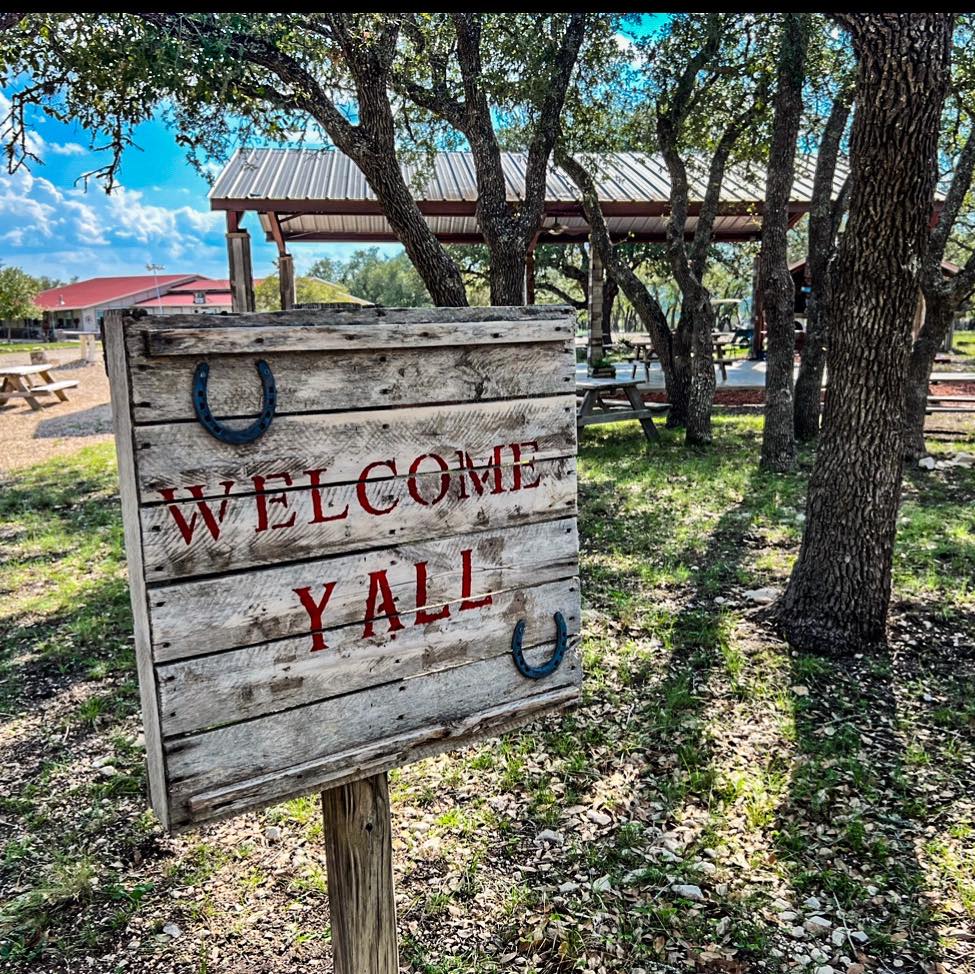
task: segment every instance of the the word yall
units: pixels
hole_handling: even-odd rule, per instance
[[[369,586],[364,608],[362,639],[375,636],[377,622],[383,621],[392,635],[406,627],[389,582],[386,568],[368,573]],[[326,625],[325,614],[328,604],[338,580],[327,580],[316,586],[304,586],[293,589],[308,615],[312,637],[311,652],[328,649],[322,628]],[[428,593],[427,562],[414,563],[415,579],[415,610],[411,610],[412,619],[409,625],[420,626],[451,618],[451,606],[444,592],[435,597]],[[492,595],[472,598],[472,549],[463,549],[461,553],[460,586],[458,612],[481,608],[492,604]]]
[[[364,465],[355,483],[355,501],[368,516],[384,517],[392,514],[406,503],[430,508],[449,500],[476,503],[482,496],[533,489],[539,486],[534,457],[538,449],[537,441],[495,445],[487,459],[473,457],[463,449],[447,457],[431,452],[418,455],[406,464],[392,458],[373,460]],[[205,484],[159,489],[183,542],[189,546],[201,524],[214,540],[219,539],[221,527],[230,505],[251,505],[256,534],[307,525],[346,520],[349,516],[350,502],[335,501],[346,494],[345,485],[326,485],[327,467],[299,471],[283,471],[250,477],[254,493],[230,495],[239,482],[231,480],[220,481],[223,495],[212,501],[204,499],[216,493]],[[188,517],[179,503],[195,499],[194,511]],[[405,493],[388,489],[400,483],[405,484]],[[189,498],[176,496],[180,488],[189,494]]]

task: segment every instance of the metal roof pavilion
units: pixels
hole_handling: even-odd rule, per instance
[[[277,242],[281,251],[288,241],[396,241],[395,237],[361,171],[342,153],[330,150],[261,148],[238,150],[218,176],[209,195],[211,209],[228,211],[228,228],[235,231],[244,212],[256,212],[268,240]],[[613,236],[651,242],[664,240],[669,202],[669,176],[661,158],[643,153],[621,152],[598,155],[594,174],[602,207]],[[402,168],[420,209],[436,236],[445,243],[482,243],[476,219],[476,176],[470,152],[438,152],[428,169],[404,161]],[[765,189],[763,173],[731,167],[726,174],[714,236],[717,241],[739,241],[759,238]],[[575,184],[554,164],[548,172],[542,241],[569,242],[587,239],[588,230]],[[815,157],[799,157],[789,210],[794,223],[810,206]],[[525,153],[503,153],[502,162],[510,201],[523,197]],[[704,174],[692,179],[689,232],[693,232],[704,189]],[[847,171],[839,166],[834,191],[838,191]]]

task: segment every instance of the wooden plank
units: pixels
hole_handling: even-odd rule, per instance
[[[232,313],[195,313],[160,316],[153,316],[139,312],[129,315],[130,321],[140,321],[158,331],[180,328],[195,330],[203,328],[268,327],[288,329],[298,326],[350,326],[383,324],[398,325],[504,322],[562,319],[572,321],[576,312],[568,305],[448,307],[404,308],[390,308],[352,304],[342,304],[316,309],[305,308],[286,312]]]
[[[170,813],[167,796],[165,763],[161,743],[162,738],[156,697],[155,676],[151,656],[151,637],[149,625],[140,521],[138,511],[137,477],[131,411],[124,406],[130,402],[129,373],[127,367],[121,317],[109,311],[105,320],[105,351],[113,404],[112,410],[118,465],[123,522],[135,640],[135,649],[140,692],[151,805],[164,829],[170,826]]]
[[[424,404],[478,401],[571,393],[575,379],[575,353],[567,342],[556,351],[549,345],[484,345],[465,348],[433,347],[419,357],[413,354],[401,356],[394,352],[351,351],[344,353],[291,353],[263,356],[275,376],[280,414],[291,414]],[[129,333],[129,352],[135,365],[132,377],[133,414],[137,423],[149,423],[196,420],[192,405],[192,384],[197,358],[149,359],[142,357],[141,334],[135,329]],[[209,405],[218,419],[256,415],[261,410],[261,385],[254,365],[261,356],[234,356],[212,363],[208,389]]]
[[[234,495],[220,501],[184,501],[141,508],[146,578],[152,581],[216,573],[351,550],[386,547],[396,543],[559,518],[576,512],[576,471],[574,458],[539,461],[533,468],[534,481],[517,466],[498,470],[500,491],[487,484],[479,494],[468,471],[434,472],[382,481],[370,486],[360,484],[288,491],[275,505],[267,495]],[[368,510],[387,512],[377,516]]]
[[[648,418],[652,416],[649,410],[636,410],[621,408],[597,412],[593,412],[579,418],[578,423],[580,427],[584,426],[611,423]]]
[[[365,779],[322,792],[322,801],[334,974],[399,974],[392,858],[392,832],[387,774],[383,772]]]
[[[256,443],[237,446],[216,440],[197,422],[144,426],[135,431],[142,501],[159,501],[161,490],[194,483],[208,487],[204,496],[224,495],[223,482],[232,482],[231,494],[255,492],[254,478],[272,478],[270,486],[285,487],[279,473],[290,470],[296,477],[306,470],[321,470],[320,483],[335,484],[357,481],[369,456],[384,462],[370,473],[373,480],[392,477],[390,461],[405,474],[414,458],[431,453],[452,458],[461,443],[477,469],[491,464],[496,445],[527,444],[520,452],[525,460],[537,461],[575,453],[574,396],[565,396],[391,410],[278,417]]]
[[[377,555],[374,551],[203,579],[154,585],[150,592],[150,619],[155,661],[166,662],[240,646],[298,636],[308,631],[309,615],[295,595],[295,587],[342,579],[331,594],[327,607],[329,626],[339,627],[362,619],[369,591],[368,571],[384,567],[391,595],[404,612],[424,607],[416,604],[417,563],[426,565],[427,607],[433,609],[456,599],[461,582],[462,551],[470,551],[472,592],[493,593],[572,577],[578,573],[578,539],[575,519],[564,519],[394,546]],[[205,631],[199,627],[199,619],[206,619]]]
[[[51,393],[70,388],[75,388],[79,386],[79,380],[61,380],[53,382],[35,385],[31,387],[31,391],[36,392],[47,392]]]
[[[447,724],[439,723],[332,756],[317,758],[262,776],[258,776],[192,796],[187,803],[187,814],[209,821],[237,814],[262,804],[262,797],[266,788],[273,787],[276,793],[291,798],[333,787],[475,742],[487,736],[501,734],[554,711],[564,710],[579,700],[579,687],[571,685],[533,695],[515,705],[507,704]],[[178,831],[191,823],[188,819],[174,825]]]
[[[562,316],[549,319],[504,321],[494,320],[472,322],[456,320],[434,324],[409,322],[398,323],[385,320],[353,323],[329,322],[314,325],[227,327],[150,329],[147,348],[149,356],[193,355],[202,356],[289,352],[347,351],[356,349],[389,350],[416,349],[440,346],[462,346],[552,342],[568,340],[574,336],[574,326]]]
[[[563,687],[577,687],[582,680],[577,643],[567,649],[561,665],[553,673],[536,681],[524,678],[517,670],[506,645],[497,657],[387,685],[167,742],[166,750],[175,819],[189,816],[191,798],[262,776],[282,772],[290,766],[362,748],[424,728],[472,720],[470,716],[507,707],[516,712],[520,704],[541,693]],[[280,793],[271,781],[263,789],[263,803],[271,803],[291,792]],[[551,653],[550,644],[537,652],[544,656]]]
[[[374,622],[375,636],[363,638],[362,604],[357,621],[322,632],[327,648],[314,652],[310,635],[216,653],[158,666],[159,703],[167,736],[176,736],[267,715],[344,694],[489,658],[510,646],[514,625],[519,619],[526,622],[524,649],[552,644],[555,612],[562,612],[570,637],[579,635],[578,583],[575,579],[493,594],[489,605],[461,611],[458,600],[447,606],[450,616],[420,625],[414,623],[416,613],[403,606],[394,623],[405,628],[393,630],[385,619]]]

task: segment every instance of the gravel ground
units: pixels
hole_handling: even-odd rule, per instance
[[[13,401],[0,412],[0,472],[16,470],[56,456],[69,455],[80,447],[112,439],[112,423],[108,380],[101,362],[85,365],[73,349],[48,352],[55,380],[77,379],[79,388],[67,390],[68,403],[51,398],[42,410],[36,412],[23,400]],[[28,353],[3,355],[2,365],[17,365],[30,364]]]

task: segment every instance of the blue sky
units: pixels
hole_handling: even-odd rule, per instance
[[[0,169],[0,264],[20,266],[29,273],[64,279],[145,273],[148,262],[162,265],[167,273],[197,273],[220,278],[227,276],[223,214],[210,211],[207,198],[209,182],[188,163],[173,134],[161,120],[143,124],[134,132],[137,147],[125,151],[115,190],[108,196],[94,179],[85,187],[80,177],[102,164],[105,156],[90,149],[91,137],[77,126],[65,125],[39,112],[34,116],[33,149],[43,162],[11,175]],[[362,244],[304,244],[292,247],[299,274],[321,255],[344,259]],[[276,249],[264,239],[252,213],[243,224],[251,231],[255,277],[272,273]],[[624,33],[635,37],[660,26],[666,15],[645,15],[629,22]],[[10,91],[0,93],[0,118],[5,114]],[[383,245],[382,250],[395,254],[399,246]],[[212,168],[216,174],[223,160],[215,160]]]
[[[65,279],[144,273],[147,262],[164,265],[166,273],[198,273],[213,277],[227,276],[224,214],[208,210],[208,182],[187,161],[172,132],[160,120],[142,124],[135,133],[136,147],[125,151],[116,189],[108,196],[96,181],[90,180],[86,191],[81,176],[99,166],[104,155],[90,150],[90,137],[82,130],[41,115],[34,117],[33,149],[43,161],[12,175],[0,171],[0,263],[20,267],[32,274]],[[264,240],[252,213],[243,225],[251,231],[255,277],[274,272],[275,247]],[[323,254],[344,259],[359,245],[332,244],[300,244],[292,249],[300,273]],[[0,94],[0,115],[5,113],[8,93]],[[382,248],[395,253],[396,246]]]

